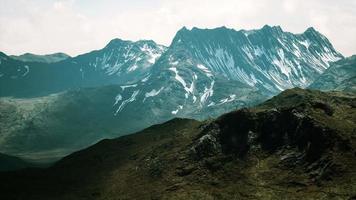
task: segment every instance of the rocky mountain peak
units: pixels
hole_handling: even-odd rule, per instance
[[[327,38],[311,28],[302,34],[295,34],[286,32],[279,26],[272,26],[266,25],[260,29],[254,30],[242,30],[238,31],[224,27],[212,29],[202,29],[194,28],[191,30],[184,28],[179,31],[174,39],[166,56],[159,60],[164,63],[165,68],[169,68],[171,63],[177,63],[178,66],[195,66],[199,64],[206,67],[213,76],[223,76],[231,80],[236,80],[251,86],[256,87],[269,94],[273,94],[292,87],[306,87],[318,76],[329,67],[329,63],[344,57],[335,50]],[[170,59],[171,61],[164,61],[161,59]]]
[[[119,47],[123,45],[126,45],[132,42],[130,41],[124,40],[117,38],[113,39],[104,47],[107,48],[115,48]]]
[[[276,26],[264,25],[260,30],[260,31],[264,31],[266,33],[282,33],[283,31],[281,27],[282,26]]]

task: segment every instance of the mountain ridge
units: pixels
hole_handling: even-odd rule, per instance
[[[27,199],[76,199],[80,197],[86,199],[109,199],[113,198],[136,199],[229,199],[233,198],[250,199],[323,199],[336,198],[347,199],[355,197],[355,169],[356,163],[354,158],[355,142],[352,131],[355,127],[353,121],[355,117],[355,95],[338,92],[322,92],[297,88],[288,90],[258,106],[253,108],[236,110],[209,121],[201,122],[185,119],[175,119],[162,124],[153,126],[138,133],[111,140],[104,140],[92,146],[64,158],[47,170],[25,170],[0,174],[2,180],[0,190],[4,197],[23,197]]]
[[[4,54],[0,66],[0,96],[16,96],[21,97],[32,96],[42,96],[80,87],[90,87],[133,82],[140,80],[145,76],[150,67],[157,57],[163,52],[165,47],[157,44],[152,41],[140,41],[136,43],[127,41],[120,46],[111,47],[107,46],[99,50],[95,50],[88,53],[54,63],[42,63],[24,62],[12,59]],[[22,87],[26,85],[27,88]]]
[[[313,89],[317,89],[325,91],[334,90],[338,90],[352,92],[356,92],[356,55],[351,56],[338,61],[331,64],[332,65],[312,83],[309,87],[309,88]]]
[[[17,60],[25,62],[30,62],[49,63],[53,63],[57,62],[70,58],[70,56],[64,53],[60,52],[58,53],[56,53],[41,55],[29,53],[27,53],[20,55],[11,55],[10,57]]]
[[[25,123],[25,129],[16,129],[9,143],[9,147],[16,144],[15,138],[26,143],[18,149],[34,147],[30,138],[43,138],[39,141],[49,141],[50,147],[57,148],[59,144],[71,151],[89,144],[105,137],[114,137],[115,133],[109,131],[104,133],[100,132],[100,125],[91,128],[96,131],[86,135],[74,122],[65,128],[58,125],[61,121],[54,118],[55,115],[65,116],[79,122],[83,114],[96,114],[91,107],[98,108],[97,112],[105,110],[102,114],[102,123],[110,127],[120,126],[115,135],[128,134],[154,124],[160,123],[176,117],[205,120],[239,108],[253,106],[279,93],[281,90],[296,86],[304,87],[318,77],[329,65],[328,61],[343,57],[334,49],[329,41],[314,29],[308,29],[302,34],[294,34],[283,31],[281,27],[265,26],[261,29],[249,31],[236,31],[225,27],[213,29],[183,28],[179,30],[171,45],[167,48],[149,40],[145,40],[133,42],[114,38],[104,48],[53,64],[32,65],[11,59],[1,59],[0,70],[0,96],[7,96],[10,92],[14,97],[13,101],[15,107],[22,108],[20,97],[26,97],[33,92],[43,92],[34,97],[42,96],[40,101],[47,102],[47,95],[54,93],[65,93],[62,98],[69,98],[55,104],[48,102],[48,112],[42,112],[33,119],[36,123],[29,121]],[[74,130],[83,141],[76,141],[74,146],[67,146],[72,139],[66,136],[64,141],[58,139],[58,143],[53,144],[54,139],[64,134],[62,130]],[[20,120],[22,114],[29,116],[26,110],[16,113],[6,112],[5,119],[11,117],[15,118],[18,113]],[[2,75],[3,69],[10,69],[10,73],[20,74],[14,78]],[[41,117],[48,117],[53,124],[46,126],[41,122]],[[32,129],[31,137],[24,134],[26,127]],[[80,103],[87,104],[90,108],[80,109]],[[11,135],[11,126],[4,135]],[[15,64],[2,67],[9,61]],[[90,116],[83,117],[91,122]],[[5,100],[4,109],[8,106]],[[38,128],[37,133],[32,128]],[[45,143],[37,145],[42,147]],[[97,119],[98,115],[91,118]],[[300,56],[295,55],[299,52]]]
[[[249,31],[243,30],[238,31],[226,28],[204,29],[193,28],[190,30],[183,28],[177,33],[172,43],[170,48],[181,48],[186,50],[186,58],[197,60],[198,64],[202,64],[214,73],[221,74],[227,78],[240,81],[249,84],[257,82],[259,88],[270,94],[274,94],[284,89],[297,86],[305,87],[317,76],[328,67],[328,61],[334,61],[343,57],[340,53],[336,52],[326,37],[322,35],[314,29],[309,29],[301,34],[294,34],[284,31],[279,27],[264,26],[263,28]],[[258,83],[261,79],[264,84],[270,84],[269,88]],[[302,49],[309,53],[304,55],[300,59]],[[312,63],[302,58],[314,59],[316,63]],[[307,43],[303,43],[302,39],[311,40],[311,44]],[[273,57],[267,49],[266,55],[264,48],[271,49]],[[264,66],[264,70],[255,66]],[[252,39],[258,43],[251,44]],[[184,44],[180,44],[181,41],[186,41]],[[255,57],[260,54],[261,58]],[[271,65],[276,66],[274,70]],[[281,40],[286,37],[286,41]],[[303,80],[304,76],[306,76],[306,80]],[[257,46],[262,44],[262,47]],[[302,68],[298,65],[303,65]],[[324,52],[326,56],[324,59]],[[286,77],[291,76],[295,78]]]

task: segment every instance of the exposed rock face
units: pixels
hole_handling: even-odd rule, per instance
[[[337,90],[337,91],[356,92],[356,55],[340,60],[331,64],[329,68],[312,83],[308,88],[315,89],[324,91]]]
[[[0,52],[0,96],[30,97],[37,96],[43,96],[75,88],[105,86],[105,85],[118,84],[125,85],[140,81],[148,75],[153,64],[165,51],[167,48],[150,40],[144,40],[135,42],[118,39],[112,39],[104,48],[87,53],[71,58],[66,59],[56,62],[32,62],[21,59],[15,59]]]
[[[254,154],[262,152],[269,154],[279,154],[282,165],[291,168],[298,166],[305,166],[304,171],[312,177],[323,179],[332,179],[332,176],[336,175],[342,172],[347,166],[339,163],[339,160],[335,156],[339,154],[352,154],[355,149],[354,138],[356,134],[355,123],[356,117],[354,108],[355,98],[334,96],[328,97],[325,94],[313,91],[296,90],[287,91],[267,102],[253,109],[243,109],[223,115],[206,127],[193,145],[195,156],[201,160],[211,157],[226,155],[232,155],[242,159]],[[336,123],[341,123],[343,127],[335,127]],[[289,105],[287,104],[294,101],[299,103]],[[344,121],[340,121],[339,117],[343,117]],[[297,102],[301,99],[305,100]]]
[[[268,94],[275,94],[289,88],[298,87],[305,88],[316,78],[329,67],[329,63],[344,58],[341,54],[337,52],[327,38],[313,28],[309,28],[303,34],[293,34],[288,32],[284,32],[280,26],[269,26],[267,25],[262,28],[255,30],[242,30],[238,31],[224,27],[213,29],[204,29],[194,28],[190,30],[183,28],[176,35],[171,45],[165,54],[156,64],[155,68],[160,67],[160,70],[171,67],[177,68],[180,74],[190,74],[204,72],[209,79],[217,79],[221,77],[226,79],[238,81],[251,87],[257,88]],[[193,78],[188,77],[183,77],[188,80]]]
[[[47,170],[27,170],[9,173],[0,173],[0,192],[5,199],[74,199],[224,199],[352,199],[356,197],[356,161],[355,157],[356,147],[356,99],[354,95],[341,93],[326,93],[309,90],[293,89],[284,92],[261,105],[253,108],[234,111],[209,122],[199,122],[192,120],[175,119],[163,124],[153,126],[139,133],[111,140],[104,140],[87,149],[75,153],[63,159]]]
[[[230,115],[225,116],[218,121],[220,133],[217,138],[210,139],[210,141],[220,141],[222,146],[222,151],[225,153],[232,153],[241,156],[246,155],[250,148],[260,148],[265,151],[270,152],[274,152],[283,147],[290,147],[295,148],[299,151],[303,152],[305,161],[312,162],[321,158],[323,152],[335,146],[339,146],[344,145],[343,141],[339,138],[335,132],[327,127],[324,127],[309,117],[304,115],[293,109],[294,110],[268,111],[256,114],[243,110],[237,112]],[[200,140],[204,138],[211,138],[213,137],[209,134],[203,136]],[[213,149],[220,143],[212,143]],[[207,146],[205,149],[209,149]]]
[[[265,26],[257,30],[242,30],[238,31],[224,27],[209,29],[194,28],[190,30],[184,28],[179,31],[168,48],[149,40],[133,42],[114,38],[102,49],[53,63],[28,62],[17,60],[0,52],[0,96],[11,96],[18,97],[10,104],[16,107],[23,107],[21,97],[41,97],[40,101],[46,101],[48,95],[59,92],[59,100],[49,102],[44,106],[39,106],[41,111],[8,112],[2,117],[8,119],[13,117],[20,120],[6,120],[5,128],[0,135],[0,143],[8,146],[0,145],[0,152],[20,156],[25,151],[44,151],[53,152],[62,149],[62,155],[98,141],[98,139],[109,138],[138,131],[151,125],[164,122],[173,118],[190,118],[200,120],[217,117],[224,113],[244,107],[250,107],[262,102],[283,90],[297,86],[305,87],[329,67],[329,62],[344,58],[334,48],[327,38],[312,28],[299,35],[283,31],[279,26]],[[3,114],[8,102],[0,100],[0,109]],[[57,117],[57,111],[65,114],[70,112],[69,119]],[[105,118],[102,123],[89,123],[89,119]],[[103,122],[108,127],[118,127],[115,133],[102,127]],[[94,87],[97,89],[83,89],[83,87]],[[81,127],[90,127],[89,131]],[[22,120],[23,115],[29,116]],[[29,99],[29,102],[38,100]],[[114,84],[118,86],[107,86]],[[52,121],[56,122],[54,127]]]

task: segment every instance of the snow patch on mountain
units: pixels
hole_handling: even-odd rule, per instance
[[[137,84],[133,84],[129,85],[119,86],[121,87],[123,91],[127,88],[137,87]]]
[[[148,76],[142,79],[141,82],[147,82],[149,80],[150,76],[149,74]]]
[[[208,77],[212,77],[214,75],[212,73],[208,68],[201,64],[198,64],[197,67],[204,72],[205,72],[205,73]]]
[[[137,69],[138,67],[138,66],[135,62],[135,64],[131,66],[128,68],[128,72],[131,72]]]
[[[115,102],[113,106],[117,105],[119,101],[123,100],[122,99],[122,98],[121,94],[118,94],[115,98]]]
[[[133,92],[130,98],[127,99],[123,101],[119,107],[116,111],[114,115],[116,116],[125,106],[126,105],[131,102],[135,101],[136,100],[136,96],[139,94],[139,90],[137,90]]]
[[[234,101],[236,99],[236,95],[234,94],[231,95],[227,98],[222,99],[220,100],[218,105],[220,105]]]
[[[208,104],[208,108],[209,107],[216,105],[215,102],[212,102]]]
[[[279,50],[278,48],[277,53],[279,57],[280,58],[275,57],[272,61],[272,63],[278,67],[281,71],[282,73],[288,77],[289,80],[291,71],[290,66],[285,63],[286,61],[286,59],[284,55],[284,51],[280,49]]]
[[[22,77],[26,76],[29,72],[30,70],[29,71],[29,66],[25,65],[24,67],[26,71],[22,74]]]
[[[177,109],[171,112],[174,116],[175,115],[180,111],[178,110],[182,110],[184,106],[183,105],[179,105]]]
[[[213,80],[211,83],[209,88],[205,87],[204,92],[201,97],[200,100],[202,106],[205,102],[206,102],[209,97],[213,96],[214,92],[213,88],[214,86],[215,81]]]
[[[175,74],[175,78],[183,87],[186,92],[185,97],[188,98],[189,94],[193,94],[194,85],[194,81],[191,83],[189,87],[188,88],[188,84],[185,81],[179,74],[177,68],[173,67],[169,68],[169,70],[173,71]]]
[[[149,63],[154,64],[157,59],[162,55],[163,51],[163,49],[162,48],[156,49],[151,48],[149,45],[145,44],[144,43],[143,47],[140,48],[140,50],[146,54],[149,58],[148,61]]]
[[[163,87],[162,87],[158,90],[154,89],[147,93],[145,93],[145,99],[144,97],[143,102],[148,98],[156,96],[165,88]]]
[[[307,40],[303,40],[305,41],[300,41],[300,45],[301,44],[307,48],[308,49],[310,48],[308,47],[312,44]]]

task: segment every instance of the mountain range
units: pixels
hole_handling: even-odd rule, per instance
[[[164,58],[159,60],[158,64],[162,66],[169,65],[178,61],[178,68],[184,69],[184,65],[192,66],[197,65],[207,69],[216,77],[220,76],[232,80],[236,80],[252,87],[260,89],[262,92],[273,95],[286,89],[294,87],[306,87],[329,66],[329,62],[335,61],[344,57],[335,50],[327,38],[312,28],[308,28],[303,34],[294,34],[284,31],[278,26],[271,27],[266,25],[262,29],[246,31],[245,30],[237,31],[223,27],[210,30],[194,28],[191,30],[184,28],[178,32]]]
[[[0,58],[0,99],[2,130],[0,136],[1,152],[19,156],[38,157],[39,153],[47,152],[45,158],[52,154],[52,160],[92,144],[104,138],[110,138],[135,132],[150,126],[177,117],[203,120],[216,117],[232,110],[256,105],[286,89],[297,87],[306,88],[330,69],[337,63],[342,63],[350,58],[345,58],[337,52],[327,38],[313,28],[309,28],[301,34],[295,34],[283,31],[279,26],[266,26],[260,29],[238,31],[224,27],[213,29],[183,28],[178,31],[169,47],[157,44],[153,41],[147,40],[134,42],[117,39],[112,40],[102,49],[56,62],[50,63],[19,60],[1,53]]]
[[[31,97],[42,96],[75,88],[100,86],[114,84],[126,84],[143,79],[146,74],[157,57],[161,55],[165,47],[158,45],[152,41],[141,41],[137,42],[125,41],[118,39],[113,39],[107,46],[100,50],[95,51],[72,58],[69,58],[58,62],[52,63],[25,62],[14,59],[2,53],[0,55],[0,96]]]
[[[28,169],[12,172],[0,173],[0,192],[3,199],[25,199],[29,200],[60,199],[72,200],[79,199],[227,199],[354,199],[356,195],[356,162],[355,157],[356,143],[355,139],[356,95],[339,92],[322,92],[314,90],[290,89],[255,107],[236,110],[209,121],[201,122],[189,119],[174,119],[162,124],[155,125],[137,133],[110,140],[106,139],[88,148],[74,153],[62,159],[48,169]]]
[[[167,47],[150,40],[130,41],[118,39],[111,40],[104,48],[73,57],[61,53],[44,55],[26,54],[18,56],[9,56],[0,52],[0,199],[48,200],[113,199],[356,199],[356,179],[356,56],[345,57],[336,50],[326,37],[311,27],[299,35],[284,31],[280,26],[267,26],[254,30],[236,30],[223,27],[213,29],[183,28],[178,31],[171,44]]]
[[[57,62],[70,58],[70,56],[64,53],[58,53],[43,55],[38,55],[30,53],[26,53],[18,56],[14,55],[10,56],[12,58],[20,61],[27,62],[48,63],[53,63]]]

